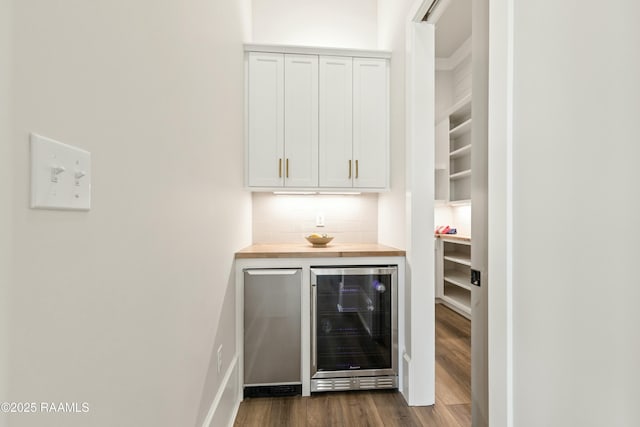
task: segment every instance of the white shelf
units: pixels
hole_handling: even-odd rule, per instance
[[[469,144],[465,146],[451,152],[450,153],[450,158],[453,159],[465,156],[465,155],[470,154],[471,148],[472,146],[473,145]]]
[[[470,199],[460,199],[458,200],[450,200],[448,203],[449,206],[463,206],[472,204]]]
[[[471,182],[472,172],[471,168],[472,146],[471,142],[472,126],[472,108],[471,95],[470,93],[447,110],[446,117],[436,124],[435,195],[435,200],[446,200],[448,206],[465,205],[471,204]]]
[[[470,275],[458,270],[445,270],[444,275],[444,280],[449,283],[462,288],[469,291],[471,290],[470,279]]]
[[[455,173],[450,175],[450,180],[456,180],[466,178],[471,176],[471,169],[470,169]]]
[[[464,236],[457,234],[438,234],[439,238],[444,242],[460,245],[471,246],[470,236]]]
[[[465,315],[470,316],[471,314],[470,292],[459,288],[450,288],[448,293],[446,290],[445,293],[441,298],[442,300],[453,308]],[[453,289],[457,289],[459,291],[453,291]]]
[[[471,260],[469,255],[467,254],[463,254],[454,252],[448,254],[444,256],[444,259],[453,262],[463,265],[467,266],[471,266]]]
[[[472,94],[470,93],[455,104],[448,110],[447,115],[457,115],[461,114],[465,115],[471,113],[471,106]]]
[[[469,119],[452,129],[451,129],[449,133],[451,138],[457,138],[460,136],[470,132],[471,130],[472,120],[470,117]]]
[[[439,250],[442,258],[438,258],[436,278],[437,282],[436,294],[442,303],[469,319],[471,315],[471,294],[472,290],[470,281],[471,253],[471,241],[467,240],[448,240],[443,234]]]

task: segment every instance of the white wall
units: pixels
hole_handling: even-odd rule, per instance
[[[13,2],[13,122],[12,130],[14,267],[11,299],[12,313],[10,401],[89,402],[88,414],[13,416],[11,426],[191,426],[203,419],[221,382],[221,375],[211,374],[212,350],[224,344],[223,373],[229,368],[235,346],[233,300],[224,296],[233,293],[232,261],[234,251],[250,243],[250,195],[242,190],[243,56],[242,45],[248,2],[215,2],[95,1],[89,2],[24,0]],[[28,134],[31,130],[93,152],[93,206],[90,212],[28,210]]]
[[[406,244],[405,233],[406,228],[405,209],[405,103],[405,35],[408,10],[413,1],[407,0],[398,1],[386,0],[378,0],[378,48],[392,50],[390,69],[390,110],[391,168],[390,172],[391,192],[381,194],[379,198],[379,241],[384,244],[404,248]]]
[[[447,225],[452,228],[456,228],[458,235],[471,237],[471,207],[469,204],[464,206],[437,206],[434,210],[434,226]]]
[[[615,0],[600,8],[596,2],[515,1],[514,33],[515,37],[513,188],[513,290],[514,426],[640,426],[640,408],[636,402],[640,392],[640,309],[640,283],[637,270],[640,218],[638,119],[640,112],[640,59],[638,55],[640,3]]]
[[[448,110],[454,105],[453,94],[453,77],[451,71],[436,71],[435,76],[436,85],[435,86],[435,104],[436,118],[435,120],[436,124],[443,120],[447,116]]]
[[[377,194],[345,195],[274,195],[270,193],[254,193],[252,198],[253,204],[253,243],[306,243],[304,236],[314,232],[321,233],[326,233],[334,237],[333,243],[376,243],[378,239],[378,198]],[[323,214],[325,222],[325,227],[316,227],[316,214]]]
[[[11,0],[0,0],[0,402],[8,401],[8,383],[9,361],[8,357],[9,339],[9,292],[11,260],[11,187],[12,169],[10,137],[10,103],[11,39]],[[7,420],[0,415],[0,427],[6,427]]]
[[[472,87],[472,58],[469,56],[459,63],[452,71],[453,99],[454,104],[460,101],[471,93]]]
[[[308,0],[252,0],[253,14],[253,42],[316,46],[373,49],[377,48],[377,13],[376,0],[326,0],[322,1]]]

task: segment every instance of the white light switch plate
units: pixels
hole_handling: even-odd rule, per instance
[[[31,150],[31,207],[39,209],[56,209],[89,210],[91,206],[91,155],[87,151],[32,133],[30,138]]]

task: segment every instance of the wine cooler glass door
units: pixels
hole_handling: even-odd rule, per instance
[[[312,269],[312,378],[322,378],[352,376],[391,375],[396,373],[397,327],[396,315],[397,273],[396,267],[363,267],[365,268]]]

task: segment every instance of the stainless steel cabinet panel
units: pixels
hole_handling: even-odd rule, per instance
[[[244,275],[244,385],[286,384],[301,383],[301,269],[262,269],[258,270],[245,270]]]

